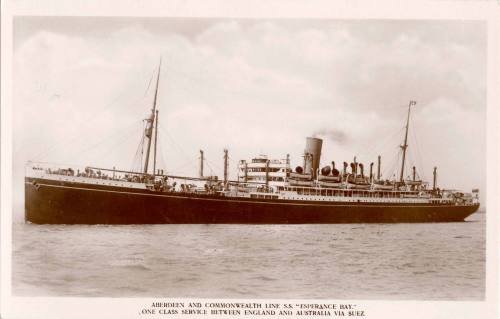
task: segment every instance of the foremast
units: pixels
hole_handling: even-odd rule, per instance
[[[147,149],[146,154],[143,173],[146,174],[148,173],[149,158],[150,154],[153,131],[153,128],[156,128],[156,132],[155,137],[157,136],[158,116],[158,112],[156,109],[158,92],[160,76],[161,68],[161,62],[162,64],[161,57],[158,68],[156,85],[152,111],[150,116],[147,120],[147,125],[145,131],[145,135],[148,139]],[[156,137],[155,140],[155,146],[154,163],[156,160]],[[153,165],[153,175],[155,174],[155,170],[156,162]]]

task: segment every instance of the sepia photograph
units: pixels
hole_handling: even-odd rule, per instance
[[[346,315],[333,306],[302,312],[303,304],[294,304],[294,309],[240,311],[234,300],[352,300],[485,302],[487,298],[487,225],[497,213],[487,208],[488,179],[497,178],[487,171],[488,96],[488,21],[475,19],[377,19],[234,17],[16,15],[12,18],[11,131],[12,151],[11,208],[12,226],[10,290],[13,297],[136,298],[226,299],[228,304],[202,303],[207,310],[185,313],[186,304],[144,304],[181,314],[333,317]]]

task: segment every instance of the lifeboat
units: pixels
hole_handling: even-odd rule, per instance
[[[341,180],[340,176],[330,176],[332,175],[327,176],[319,175],[318,178],[319,181],[332,182],[341,182]]]
[[[371,185],[370,184],[365,177],[364,177],[360,175],[356,176],[350,174],[347,178],[347,188],[352,189],[370,189]]]
[[[407,180],[404,182],[408,185],[413,186],[422,185],[423,182],[420,180],[416,181],[412,180]]]
[[[320,187],[327,188],[339,188],[343,185],[342,184],[341,182],[335,182],[323,181],[319,181],[318,184]]]
[[[394,185],[391,184],[386,182],[387,183],[374,183],[373,185],[373,189],[376,190],[392,190],[394,189]]]
[[[337,187],[341,186],[341,177],[338,170],[336,168],[335,170],[335,165],[333,161],[332,164],[332,169],[330,166],[326,166],[321,169],[321,173],[318,177],[318,184],[323,187]]]
[[[312,175],[310,174],[303,174],[299,173],[291,172],[289,176],[289,179],[292,180],[292,179],[297,180],[310,180],[312,179]]]
[[[290,186],[299,186],[310,187],[312,186],[312,182],[311,181],[303,180],[296,180],[290,179],[288,182]]]
[[[370,189],[371,185],[368,183],[347,183],[347,188],[352,189],[362,189],[367,190],[365,189]]]
[[[295,170],[295,172],[290,172],[289,177],[290,180],[309,181],[312,179],[312,174],[310,173],[304,173],[304,171],[302,167],[301,166],[297,166]]]

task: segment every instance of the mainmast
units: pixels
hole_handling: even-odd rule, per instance
[[[155,117],[155,132],[154,147],[153,166],[153,175],[156,176],[156,168],[157,142],[158,131],[158,127],[159,115],[158,117],[159,112],[160,111],[156,110]]]
[[[408,146],[407,142],[408,136],[409,124],[411,105],[416,105],[416,101],[409,101],[406,129],[405,135],[404,144],[399,147],[401,147],[403,152],[402,155],[402,162],[400,176],[400,182],[401,184],[405,181],[403,180],[404,176],[404,169],[406,153],[406,150]]]
[[[144,169],[144,173],[147,174],[149,161],[149,157],[150,153],[152,137],[153,125],[156,124],[156,115],[157,115],[156,111],[157,97],[159,84],[161,65],[161,57],[160,59],[160,63],[159,64],[156,85],[154,99],[153,103],[153,107],[151,115],[149,119],[147,119],[147,125],[145,134],[148,139],[147,149],[146,154]]]

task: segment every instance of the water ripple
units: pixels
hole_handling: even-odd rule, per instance
[[[17,224],[13,226],[13,291],[16,296],[102,296],[117,297],[172,296],[246,298],[393,299],[456,300],[483,300],[485,291],[485,214],[475,214],[476,222],[433,224],[284,225],[191,225],[97,226]]]

